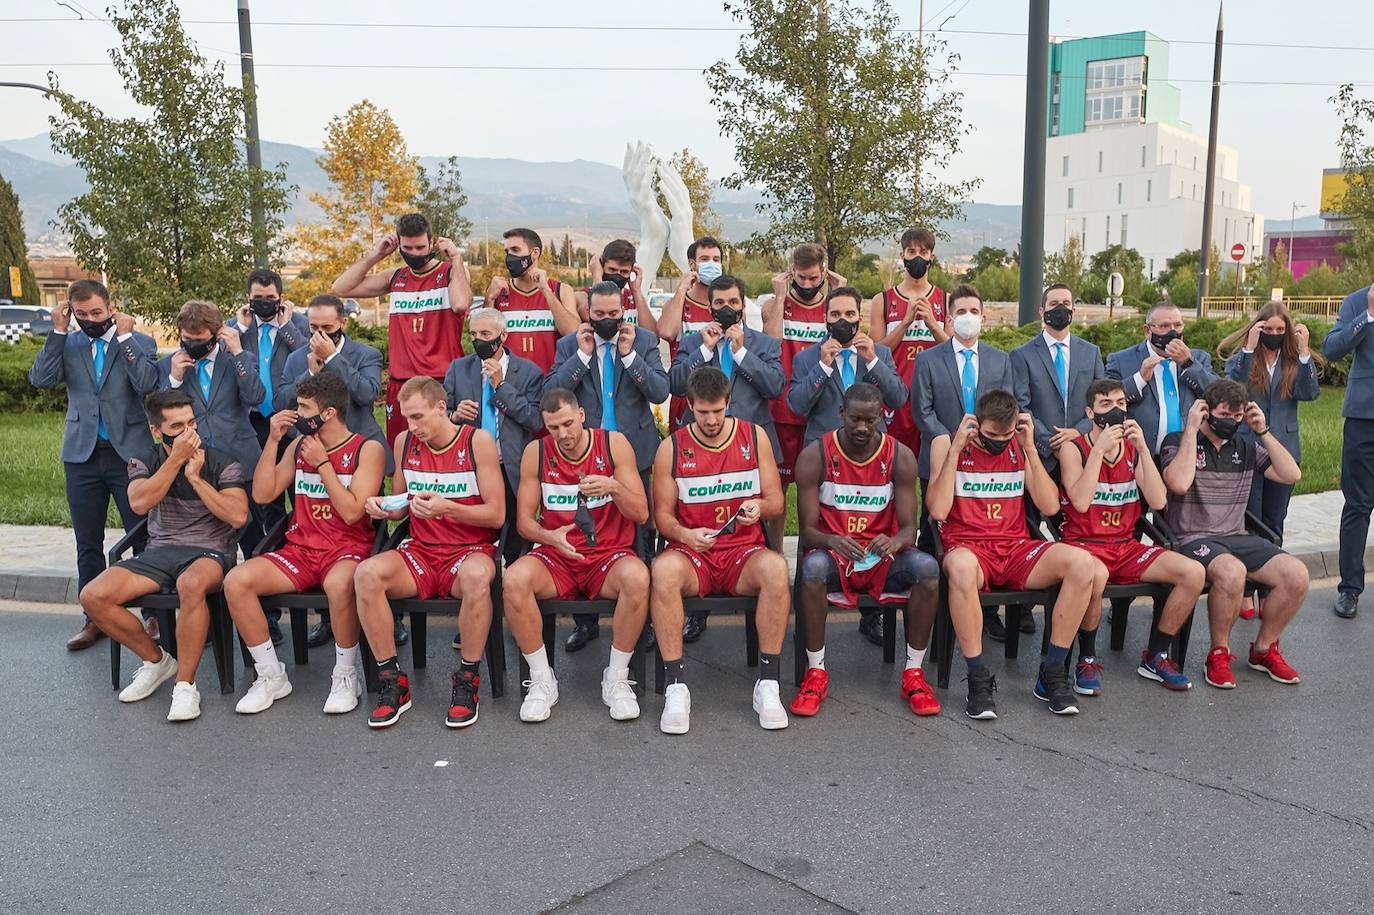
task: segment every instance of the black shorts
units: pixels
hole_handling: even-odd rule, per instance
[[[1267,539],[1247,533],[1197,539],[1181,546],[1179,552],[1199,562],[1206,568],[1219,555],[1233,555],[1243,563],[1248,573],[1254,573],[1276,556],[1285,555],[1285,551]]]
[[[162,546],[147,549],[137,555],[119,562],[113,566],[150,579],[157,583],[161,591],[168,592],[175,590],[177,578],[187,567],[200,558],[210,558],[219,562],[224,572],[234,565],[232,559],[221,553],[207,548],[182,546]]]

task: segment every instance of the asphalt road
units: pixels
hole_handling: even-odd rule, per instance
[[[742,629],[723,619],[688,653],[687,676],[693,691],[692,732],[672,739],[656,731],[661,701],[650,694],[639,722],[613,723],[598,698],[607,634],[581,655],[559,658],[563,696],[549,723],[522,725],[514,682],[500,701],[484,695],[479,724],[461,733],[445,729],[450,626],[439,620],[430,641],[431,665],[415,682],[415,706],[392,731],[369,732],[361,709],[340,720],[321,714],[333,656],[319,648],[307,668],[290,670],[296,692],[259,717],[236,716],[233,696],[219,696],[209,658],[202,667],[203,717],[183,726],[165,722],[169,692],[128,707],[114,700],[104,647],[71,657],[61,649],[74,617],[50,612],[0,611],[3,703],[0,713],[0,911],[7,912],[622,912],[1358,912],[1374,907],[1374,753],[1369,706],[1374,611],[1352,623],[1333,618],[1327,590],[1315,592],[1283,647],[1305,682],[1285,688],[1241,666],[1238,689],[1222,693],[1201,683],[1205,627],[1197,626],[1187,671],[1197,686],[1173,695],[1133,673],[1149,613],[1135,610],[1125,655],[1107,655],[1107,693],[1073,719],[1055,719],[1030,695],[1034,659],[994,660],[1001,720],[979,724],[964,718],[961,661],[939,718],[915,720],[897,695],[898,676],[845,618],[833,619],[828,655],[832,690],[820,716],[778,732],[762,732],[748,705],[752,676],[743,665]],[[1232,645],[1240,653],[1257,624],[1241,622]]]

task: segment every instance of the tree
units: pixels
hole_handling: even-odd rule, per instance
[[[1346,191],[1336,206],[1351,222],[1354,237],[1345,246],[1348,253],[1346,267],[1366,276],[1374,271],[1374,138],[1370,135],[1374,128],[1374,100],[1355,97],[1353,84],[1347,83],[1329,100],[1336,104],[1342,127],[1338,143],[1342,166],[1346,171]]]
[[[1081,239],[1076,235],[1070,235],[1065,242],[1063,249],[1046,257],[1044,263],[1044,282],[1046,287],[1057,284],[1065,285],[1076,292],[1081,289],[1085,272],[1083,252]]]
[[[299,301],[328,291],[334,280],[386,233],[392,231],[395,220],[410,211],[418,190],[418,168],[416,159],[408,154],[403,135],[388,112],[365,99],[351,106],[345,115],[332,117],[326,128],[325,154],[316,160],[331,182],[330,194],[311,193],[310,199],[323,210],[324,222],[317,224],[302,224],[296,227],[295,239],[305,262],[305,272],[291,284],[291,297]],[[381,322],[380,299],[375,304],[377,322]],[[391,259],[399,266],[398,254]]]
[[[417,192],[412,205],[413,210],[426,216],[436,237],[446,237],[460,245],[472,230],[472,223],[460,213],[462,208],[468,204],[468,199],[462,188],[460,171],[457,156],[451,156],[439,163],[432,177],[424,166],[417,166]]]
[[[1008,264],[1010,257],[1008,252],[1001,248],[984,245],[973,256],[970,271],[970,276],[976,276],[989,267]]]
[[[719,239],[722,233],[722,226],[719,215],[712,208],[713,185],[706,166],[685,147],[670,156],[668,162],[679,174],[687,188],[693,212],[693,235],[697,238],[710,235]],[[669,209],[667,202],[660,191],[658,198],[659,205],[666,213]]]
[[[928,225],[953,219],[976,182],[948,183],[937,178],[954,155],[967,128],[960,114],[961,94],[951,88],[951,73],[958,59],[937,39],[927,38],[922,46],[903,33],[887,0],[874,0],[870,10],[850,0],[728,0],[724,8],[745,27],[735,58],[719,61],[706,71],[707,82],[718,104],[720,131],[733,141],[740,168],[723,182],[727,187],[760,186],[765,197],[758,210],[770,216],[771,228],[749,238],[753,250],[779,250],[807,240],[823,244],[832,262],[868,239],[891,237],[915,223]]]
[[[121,10],[111,10],[109,20],[120,35],[120,45],[109,52],[127,96],[146,112],[146,117],[110,118],[92,104],[61,91],[56,74],[49,74],[49,85],[62,113],[50,117],[54,151],[70,156],[84,170],[90,189],[59,208],[55,227],[66,234],[77,257],[88,270],[105,272],[115,295],[140,314],[170,319],[188,297],[205,298],[226,305],[243,297],[245,277],[255,264],[250,204],[255,177],[246,164],[242,136],[245,94],[239,84],[226,80],[224,63],[209,64],[185,34],[173,0],[129,0]],[[269,239],[277,239],[288,202],[284,166],[261,173],[261,199]]]
[[[1114,244],[1092,255],[1089,260],[1088,273],[1103,280],[1104,286],[1111,273],[1116,272],[1123,276],[1123,298],[1139,298],[1139,293],[1145,282],[1145,261],[1137,250]]]
[[[9,182],[0,176],[0,298],[6,298],[18,303],[39,304],[37,282],[27,259],[26,237],[23,226],[23,218],[18,198]],[[10,267],[19,267],[22,294],[15,295],[10,282]]]

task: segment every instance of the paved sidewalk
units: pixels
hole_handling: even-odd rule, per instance
[[[75,572],[74,543],[70,529],[61,527],[0,525],[0,543],[5,544],[0,554],[0,600],[12,599],[36,602],[75,603],[78,593]],[[1344,497],[1338,490],[1323,493],[1294,497],[1286,524],[1286,547],[1306,563],[1313,579],[1338,576],[1338,526]],[[784,551],[791,566],[795,563],[796,537],[787,537]],[[123,532],[116,530],[107,533],[106,550],[118,540]],[[1367,549],[1366,564],[1374,569],[1374,549]],[[1374,544],[1374,531],[1372,527],[1370,543]]]

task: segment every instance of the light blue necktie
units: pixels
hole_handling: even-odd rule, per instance
[[[720,367],[722,371],[729,380],[733,376],[734,360],[731,344],[723,338],[719,344],[720,362]]]
[[[482,390],[481,413],[481,427],[495,438],[497,434],[497,421],[496,412],[491,402],[493,390],[489,380],[484,380]]]
[[[853,352],[846,350],[842,350],[840,354],[842,358],[841,375],[842,389],[846,390],[855,383],[855,370],[852,362]]]
[[[1178,432],[1182,429],[1178,388],[1176,380],[1167,362],[1158,367],[1164,373],[1161,380],[1164,395],[1166,414],[1166,434]]]
[[[260,377],[265,388],[265,396],[259,408],[262,415],[270,417],[273,412],[272,406],[273,392],[272,388],[271,365],[272,356],[271,325],[265,324],[261,328],[258,357]]]
[[[1062,341],[1055,343],[1055,351],[1054,362],[1061,394],[1067,405],[1067,399],[1068,395],[1067,388],[1068,383],[1067,368],[1064,355],[1065,344]]]
[[[964,358],[964,364],[962,369],[961,382],[964,404],[965,414],[972,414],[976,413],[977,389],[977,381],[972,361],[974,353],[972,349],[964,349],[961,354]]]
[[[197,371],[197,378],[205,400],[208,405],[210,397],[211,381],[211,376],[208,357],[196,361]]]
[[[94,342],[95,346],[93,360],[93,366],[96,379],[96,388],[99,390],[104,371],[107,343],[103,338],[97,338]],[[98,435],[99,439],[108,441],[108,435],[103,419],[98,419]]]
[[[618,431],[616,422],[614,398],[614,350],[613,343],[605,343],[604,348],[604,354],[601,372],[602,394],[602,428],[607,431]]]

